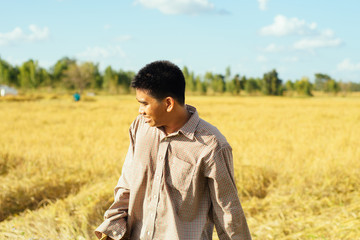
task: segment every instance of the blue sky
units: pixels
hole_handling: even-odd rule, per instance
[[[207,71],[224,74],[226,67],[230,66],[232,75],[238,74],[250,77],[262,77],[264,73],[276,69],[283,80],[295,80],[305,76],[313,80],[315,72],[325,73],[338,80],[360,82],[360,32],[359,28],[360,18],[360,1],[354,0],[337,1],[333,0],[295,0],[291,1],[279,0],[135,0],[128,1],[56,0],[12,1],[0,0],[0,57],[14,65],[18,65],[29,59],[38,60],[41,67],[49,68],[58,60],[65,56],[75,58],[80,62],[87,61],[97,62],[102,70],[109,65],[116,69],[137,71],[143,66],[151,61],[163,59],[172,61],[181,67],[186,66],[196,74],[203,75]]]

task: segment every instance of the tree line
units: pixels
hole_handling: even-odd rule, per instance
[[[136,74],[132,71],[116,70],[109,66],[102,73],[99,69],[98,65],[91,62],[78,63],[75,59],[64,57],[56,62],[49,70],[47,70],[39,66],[38,62],[31,59],[25,62],[20,66],[13,66],[4,60],[0,58],[0,84],[11,86],[25,90],[28,89],[50,88],[55,89],[61,88],[75,91],[94,90],[99,90],[114,94],[129,93],[131,80]],[[259,95],[259,94],[276,96],[287,95],[312,96],[314,91],[320,91],[331,94],[338,94],[340,91],[345,92],[360,91],[360,83],[337,81],[326,74],[320,73],[316,73],[314,83],[310,82],[309,78],[305,77],[294,81],[288,80],[285,82],[279,78],[278,73],[275,69],[264,74],[262,78],[257,78],[242,76],[238,74],[232,75],[230,67],[227,67],[224,74],[218,74],[210,72],[206,72],[203,76],[197,75],[185,66],[182,70],[185,76],[187,93],[206,95],[222,94],[226,93],[234,95],[238,95],[245,92],[248,95]]]

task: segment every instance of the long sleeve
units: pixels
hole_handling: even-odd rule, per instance
[[[114,201],[110,208],[105,212],[104,217],[104,221],[95,231],[95,233],[100,240],[102,233],[106,234],[106,235],[115,240],[119,240],[123,238],[126,232],[127,221],[128,211],[130,192],[130,187],[129,183],[130,177],[129,173],[130,171],[133,155],[133,140],[130,132],[130,144],[125,160],[124,164],[122,168],[122,173],[116,186],[114,190]]]
[[[212,207],[212,215],[218,235],[220,240],[225,240],[229,239],[236,240],[250,240],[251,237],[245,217],[244,213],[239,200],[234,179],[234,173],[231,147],[227,145],[221,148],[216,151],[209,161],[205,173],[207,175],[209,184]]]

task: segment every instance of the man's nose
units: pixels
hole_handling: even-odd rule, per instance
[[[140,104],[139,110],[139,114],[144,115],[144,109]]]

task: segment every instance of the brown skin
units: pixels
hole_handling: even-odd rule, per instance
[[[140,89],[136,89],[136,98],[140,105],[139,109],[139,113],[145,117],[145,121],[152,127],[163,127],[166,134],[169,134],[175,132],[181,128],[188,120],[190,116],[184,105],[179,104],[175,99],[169,96],[161,100],[159,100],[150,95],[147,90]]]

